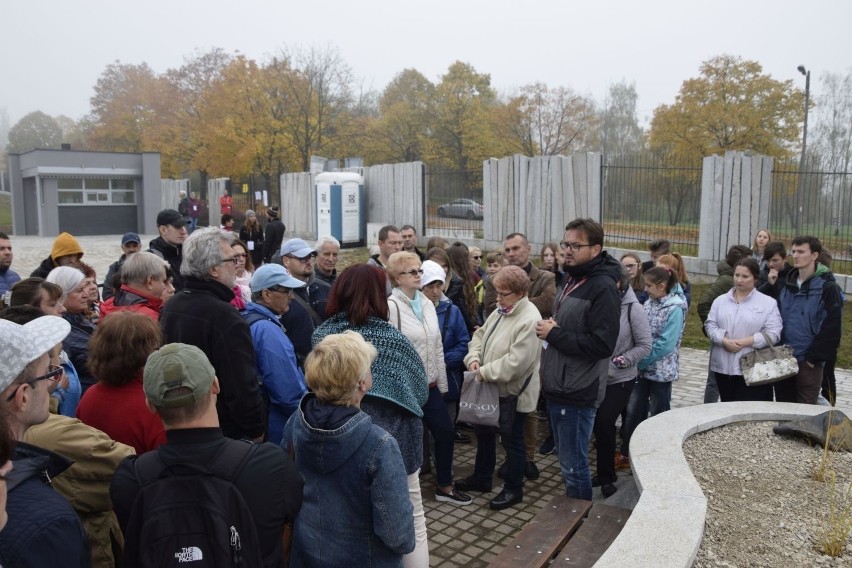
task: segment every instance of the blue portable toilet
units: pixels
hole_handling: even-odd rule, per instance
[[[366,230],[364,204],[364,187],[362,175],[350,172],[324,172],[315,177],[317,217],[317,238],[328,234],[340,241],[342,247],[351,247],[364,246],[366,239]]]

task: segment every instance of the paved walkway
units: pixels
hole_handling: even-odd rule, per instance
[[[556,456],[539,456],[536,461],[542,474],[538,481],[526,481],[524,503],[503,511],[493,511],[487,508],[488,500],[500,490],[500,480],[495,477],[495,491],[487,495],[474,494],[474,503],[464,508],[434,501],[434,475],[423,475],[421,479],[428,526],[431,558],[431,566],[449,567],[462,566],[475,568],[487,566],[525,524],[537,514],[544,504],[553,497],[565,493]],[[672,407],[681,407],[702,404],[708,365],[708,351],[685,348],[681,350],[681,379],[673,385]],[[105,275],[109,265],[120,256],[120,236],[79,237],[80,242],[86,252],[83,259],[95,268],[100,279]],[[48,256],[53,239],[48,238],[12,236],[15,258],[12,267],[25,277],[43,259]],[[458,480],[472,473],[475,456],[475,443],[456,445],[454,474]],[[632,480],[632,473],[622,471],[617,486],[619,490],[607,503],[631,507],[638,495]],[[843,406],[852,407],[852,371],[837,370],[838,399]],[[539,423],[540,441],[546,436],[546,423]],[[498,463],[502,462],[503,450],[498,444]],[[599,490],[595,488],[595,500],[603,500]],[[590,460],[594,471],[596,457],[593,451]],[[143,245],[147,243],[154,236],[143,236]]]

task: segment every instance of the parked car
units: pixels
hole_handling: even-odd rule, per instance
[[[438,217],[457,217],[471,219],[483,219],[484,208],[482,204],[474,200],[465,198],[460,198],[439,206],[438,205],[437,212]]]

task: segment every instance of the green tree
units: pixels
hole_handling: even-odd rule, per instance
[[[491,86],[490,75],[479,73],[469,64],[457,61],[451,65],[435,89],[434,116],[430,154],[435,161],[444,167],[458,171],[481,170],[483,160],[496,155],[503,155],[511,151],[509,143],[498,135],[499,107],[496,94]]]
[[[721,55],[704,62],[700,69],[700,76],[684,81],[674,103],[670,105],[662,105],[655,109],[650,129],[650,144],[652,149],[685,158],[698,160],[705,156],[730,150],[751,151],[779,158],[787,157],[794,153],[799,140],[800,124],[803,117],[803,93],[794,87],[792,80],[781,82],[764,73],[760,63],[729,55]]]
[[[23,116],[9,131],[9,143],[8,148],[10,152],[20,152],[36,148],[59,148],[62,141],[62,129],[54,118],[40,111],[36,111]]]
[[[599,123],[600,127],[599,140],[600,147],[603,153],[623,156],[641,151],[644,147],[644,133],[639,123],[636,110],[638,98],[634,83],[621,82],[610,85],[602,108],[599,112]]]

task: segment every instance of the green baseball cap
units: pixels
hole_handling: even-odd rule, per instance
[[[155,351],[148,357],[143,374],[143,383],[146,397],[155,407],[172,408],[191,406],[195,404],[210,392],[216,373],[203,351],[192,345],[172,342]],[[184,387],[190,392],[174,393],[170,396],[171,391]]]

